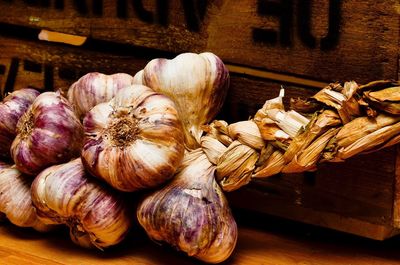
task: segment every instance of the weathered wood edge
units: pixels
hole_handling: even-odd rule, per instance
[[[240,208],[252,211],[264,213],[305,223],[352,234],[376,240],[384,240],[394,236],[400,234],[400,230],[390,225],[377,224],[362,220],[334,213],[325,212],[303,207],[302,206],[288,205],[277,207],[265,205],[260,207],[260,204],[254,205],[248,202],[251,200],[262,200],[264,196],[257,194],[258,190],[248,189],[240,191],[240,196],[232,194],[227,194],[230,204],[237,208]]]

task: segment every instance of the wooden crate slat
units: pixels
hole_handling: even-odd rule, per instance
[[[69,0],[39,1],[1,0],[0,10],[7,10],[7,16],[0,16],[0,22],[39,28],[43,28],[95,38],[174,52],[210,50],[220,56],[226,62],[255,67],[328,81],[354,79],[360,82],[383,78],[397,78],[398,69],[399,17],[396,0],[361,1],[357,0],[304,1],[296,0],[261,0],[235,1],[231,0],[209,1],[113,1],[109,0],[99,1],[75,1]]]

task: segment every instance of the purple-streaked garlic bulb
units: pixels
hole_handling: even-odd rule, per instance
[[[227,259],[233,251],[236,245],[238,232],[236,223],[232,215],[227,201],[214,176],[215,168],[202,151],[199,149],[186,154],[182,165],[173,180],[160,190],[156,191],[139,204],[137,215],[139,222],[151,239],[166,242],[178,249],[205,262],[218,263]]]
[[[26,111],[35,99],[39,94],[39,92],[33,89],[28,88],[24,88],[15,91],[6,96],[0,104],[0,157],[6,158],[10,157],[10,148],[13,141],[16,135],[16,129],[17,123],[20,118]]]
[[[38,96],[33,103],[20,119],[17,125],[17,135],[11,146],[11,155],[18,169],[24,173],[31,175],[37,174],[48,166],[68,161],[72,158],[79,156],[82,147],[83,137],[83,127],[73,111],[71,106],[68,101],[56,92],[45,92]]]
[[[121,89],[117,94],[114,99],[107,103],[103,103],[96,106],[85,116],[84,123],[85,137],[82,155],[82,160],[86,168],[95,176],[104,180],[117,189],[123,191],[133,191],[157,186],[171,178],[177,168],[181,163],[184,153],[184,139],[182,127],[175,105],[169,98],[152,90],[145,86],[137,85]]]
[[[107,102],[113,98],[118,90],[122,88],[133,84],[133,78],[131,75],[124,73],[119,73],[108,75],[96,72],[92,72],[82,76],[79,80],[72,84],[68,91],[68,100],[73,106],[76,113],[81,120],[91,108],[100,103]]]
[[[117,244],[122,241],[127,234],[133,222],[133,214],[120,195],[95,179],[87,175],[82,164],[81,159],[78,158],[67,163],[50,167],[41,172],[33,181],[31,190],[33,203],[37,210],[38,216],[43,223],[50,224],[64,224],[69,226],[71,239],[77,244],[84,247],[96,247],[102,249]]]
[[[9,168],[10,166],[10,165],[2,161],[0,161],[0,171],[5,168]],[[0,221],[5,221],[3,220],[7,219],[5,214],[1,212],[0,213]]]
[[[201,126],[210,122],[220,110],[224,102],[229,85],[229,73],[223,62],[215,54],[208,52],[199,54],[189,53],[181,54],[171,60],[163,59],[155,59],[149,62],[144,69],[136,74],[134,78],[135,83],[146,85],[156,91],[164,94],[171,98],[176,104],[181,118],[183,122],[186,146],[190,149],[194,149],[200,147],[200,138],[202,134]]]
[[[23,174],[13,166],[0,162],[0,212],[12,223],[17,226],[24,227],[31,227],[39,231],[46,231],[51,229],[52,225],[46,225],[38,219],[35,208],[32,204],[31,189],[32,178]]]
[[[2,161],[0,161],[0,172],[3,169],[11,167],[12,166]],[[0,212],[0,221],[3,221],[7,219],[5,214],[2,212]]]

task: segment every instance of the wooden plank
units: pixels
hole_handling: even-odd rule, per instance
[[[133,75],[145,66],[150,58],[137,55],[121,55],[117,53],[111,54],[104,53],[100,50],[91,50],[92,46],[85,48],[77,48],[66,45],[41,41],[33,41],[29,40],[5,37],[0,37],[0,70],[3,69],[1,73],[0,86],[2,90],[7,92],[24,87],[33,87],[42,90],[47,90],[60,89],[63,91],[67,90],[69,86],[81,76],[89,72],[96,71],[108,74],[119,72],[125,72]]]
[[[394,227],[399,228],[400,228],[400,155],[398,155],[396,161],[395,175],[394,186],[394,192],[393,211],[393,223]],[[400,147],[398,144],[396,149],[399,154],[400,151]]]
[[[327,228],[363,237],[381,241],[400,234],[400,230],[394,227],[390,224],[375,224],[350,215],[346,216],[341,213],[337,213],[331,212],[326,209],[319,211],[294,204],[283,203],[281,199],[273,198],[260,191],[259,187],[255,186],[251,187],[251,186],[232,194],[228,194],[228,198],[234,209],[243,209],[273,216],[278,216],[287,219],[296,221],[305,224],[310,224],[314,226]],[[351,204],[354,202],[348,202]]]
[[[237,246],[231,258],[223,264],[230,265],[281,265],[304,264],[333,265],[351,264],[364,265],[395,265],[400,264],[400,256],[398,250],[399,240],[392,240],[384,242],[374,241],[305,226],[294,223],[288,223],[273,219],[257,229],[239,225],[239,234]],[[112,265],[133,264],[152,265],[175,264],[192,265],[201,263],[175,251],[174,249],[158,245],[147,239],[143,233],[132,233],[129,238],[116,247],[105,251],[81,249],[71,243],[66,232],[53,233],[46,235],[42,235],[27,229],[19,229],[10,225],[2,225],[0,229],[0,263],[9,265],[32,264],[44,265],[63,264],[77,264],[84,265],[99,264]],[[280,221],[278,224],[273,221]]]
[[[64,44],[18,38],[8,36],[0,37],[0,83],[0,88],[7,91],[28,86],[38,88],[42,90],[60,89],[65,91],[71,83],[87,72],[97,71],[109,74],[119,72],[124,72],[133,75],[145,66],[148,61],[158,56],[167,56],[171,59],[174,55],[154,52],[133,47],[119,46],[114,47],[120,50],[96,48],[98,42],[80,47],[74,47]],[[267,99],[277,96],[281,85],[286,85],[288,97],[309,96],[313,94],[315,90],[292,85],[292,81],[276,83],[272,82],[265,82],[265,79],[257,78],[247,78],[239,69],[239,73],[231,72],[231,88],[224,108],[227,119],[234,120],[247,119],[249,115],[254,115],[257,110]]]
[[[198,52],[208,50],[217,54],[227,63],[244,65],[326,81],[355,79],[360,82],[385,78],[397,78],[399,31],[400,26],[397,0],[362,1],[358,0],[303,1],[297,0],[258,0],[236,1],[232,0],[196,1],[113,1],[109,0],[97,1],[69,1],[63,0],[43,1],[0,0],[0,10],[7,10],[7,16],[0,16],[0,22],[31,27],[48,29],[68,33],[87,36],[92,38],[117,42],[175,52],[190,51]]]

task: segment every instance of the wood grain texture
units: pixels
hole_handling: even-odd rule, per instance
[[[290,265],[294,264],[321,265],[341,265],[345,264],[364,265],[393,265],[400,264],[400,256],[398,251],[399,237],[386,242],[373,241],[347,235],[300,225],[293,223],[286,223],[279,220],[267,221],[257,229],[246,226],[239,226],[239,236],[237,246],[231,258],[222,264],[229,265]],[[67,237],[67,232],[62,232],[45,235],[39,234],[27,229],[21,229],[8,225],[1,225],[0,230],[0,263],[9,265],[32,264],[48,265],[59,264],[78,264],[82,265],[97,264],[112,265],[133,264],[150,265],[181,264],[185,265],[196,264],[204,264],[175,251],[171,248],[157,245],[150,241],[142,234],[135,238],[133,234],[119,246],[103,251],[82,249],[72,244]]]
[[[394,194],[393,213],[393,223],[394,227],[399,228],[400,228],[400,156],[397,156],[396,163],[395,177],[394,184]],[[400,145],[396,147],[397,152],[400,152]]]
[[[17,89],[28,86],[44,90],[58,89],[65,90],[75,81],[81,76],[89,72],[95,71],[109,74],[119,72],[125,72],[133,75],[138,71],[143,68],[149,60],[140,56],[130,55],[104,54],[100,51],[94,51],[90,49],[80,48],[75,48],[67,45],[37,41],[4,37],[0,37],[0,64],[5,70],[1,76],[0,83],[2,90],[8,90]],[[9,80],[15,80],[10,83],[6,84]]]
[[[385,78],[397,78],[398,69],[399,17],[398,1],[394,0],[363,1],[359,0],[302,1],[296,0],[257,0],[237,1],[231,0],[209,1],[168,1],[168,4],[160,5],[163,1],[132,1],[139,4],[134,5],[131,1],[74,1],[70,0],[47,1],[1,0],[0,10],[7,10],[7,16],[0,16],[0,22],[5,23],[52,30],[91,37],[91,38],[116,42],[174,52],[192,51],[199,52],[207,50],[216,53],[227,63],[244,65],[326,81],[355,79],[361,82]]]

